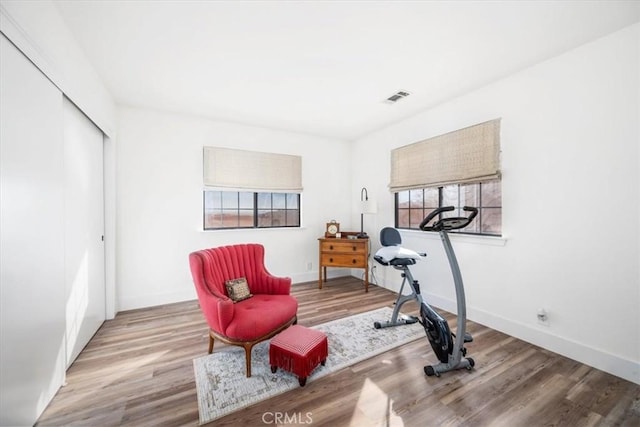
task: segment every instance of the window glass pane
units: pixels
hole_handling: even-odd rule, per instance
[[[501,233],[501,208],[481,208],[482,222],[482,233],[500,235]]]
[[[288,193],[286,196],[286,205],[288,209],[298,209],[299,207],[299,201],[298,203],[299,198],[299,194],[295,193]]]
[[[455,217],[460,216],[459,211],[459,185],[456,184],[442,187],[442,199],[441,206],[443,207],[454,206],[456,209],[452,211],[445,212],[441,214],[441,217]]]
[[[455,207],[459,206],[458,199],[459,186],[457,185],[450,185],[442,187],[442,207],[451,206],[455,206]],[[458,214],[452,214],[455,216]]]
[[[482,203],[483,207],[501,207],[501,181],[489,181],[491,182],[482,183],[481,187],[482,195]]]
[[[238,208],[238,192],[228,192],[224,191],[226,192],[222,192],[222,207],[225,209],[229,209]]]
[[[257,226],[260,227],[270,227],[272,224],[272,214],[270,210],[258,210],[258,217],[257,222],[258,222]]]
[[[465,206],[479,207],[480,200],[479,196],[480,184],[468,184],[460,186],[460,202],[459,207],[461,208]]]
[[[218,228],[222,226],[222,216],[220,210],[205,210],[204,224],[204,228],[207,229],[214,228]]]
[[[239,210],[237,226],[242,227],[253,227],[253,209],[247,210],[241,210],[243,209]]]
[[[418,228],[419,224],[421,223],[425,216],[424,211],[423,209],[410,209],[410,228]]]
[[[420,208],[420,209],[424,206],[423,201],[423,190],[410,190],[410,207],[413,208]]]
[[[238,216],[237,211],[223,211],[221,215],[221,220],[222,224],[221,227],[225,228],[229,228],[238,227]]]
[[[413,226],[411,227],[414,228],[419,229],[419,226],[422,221],[430,214],[436,209],[426,209],[424,212],[423,218],[422,218]],[[432,221],[428,224],[432,226],[434,223],[438,221],[438,220],[437,216],[436,218],[432,220]]]
[[[285,226],[286,224],[286,210],[282,209],[283,210],[274,210],[272,214],[272,226],[274,227],[278,227]]]
[[[408,228],[410,227],[409,218],[409,210],[407,209],[398,209],[397,217],[398,215],[397,222],[398,222],[397,226],[400,228]]]
[[[430,188],[426,188],[424,191],[424,208],[437,208],[439,205],[439,189],[435,187]]]
[[[297,209],[290,209],[292,210],[287,210],[286,217],[286,225],[289,226],[299,226],[300,224],[300,211]]]
[[[282,193],[272,193],[273,208],[276,209],[284,209],[286,206],[286,194]]]
[[[204,192],[204,203],[205,209],[211,209],[215,208],[220,209],[222,206],[222,193],[219,191],[212,191],[208,190]]]
[[[397,207],[400,208],[408,208],[409,206],[409,191],[402,191],[397,193]]]
[[[466,227],[455,231],[458,231],[464,233],[480,233],[480,226],[481,222],[480,219],[481,213],[481,209],[478,209],[478,214],[474,220]],[[464,217],[468,217],[472,213],[464,211],[460,207],[460,216]]]
[[[271,207],[271,193],[258,193],[257,198],[258,209],[270,209]]]
[[[250,192],[240,192],[239,195],[239,205],[240,209],[253,209],[253,197],[254,193]]]

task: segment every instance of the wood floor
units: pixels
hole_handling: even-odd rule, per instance
[[[469,321],[468,328],[475,340],[466,347],[476,362],[475,370],[446,373],[438,378],[425,376],[422,366],[436,361],[426,337],[309,383],[305,386],[215,421],[209,425],[231,426],[290,425],[345,426],[640,426],[640,386],[573,361]],[[207,353],[207,327],[196,300],[163,306],[123,312],[104,324],[67,372],[67,384],[57,394],[36,425],[41,426],[193,426],[199,423],[192,359]],[[299,300],[299,324],[308,326],[393,304],[395,294],[373,285],[365,295],[362,283],[353,278],[332,279],[319,291],[316,283],[293,285],[293,293]],[[414,303],[406,303],[407,311],[416,310]],[[456,318],[447,315],[453,330]]]

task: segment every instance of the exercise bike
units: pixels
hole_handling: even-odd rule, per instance
[[[470,357],[466,357],[467,351],[463,344],[474,341],[472,336],[466,332],[466,304],[462,276],[447,231],[465,228],[471,223],[478,213],[477,208],[464,206],[463,211],[471,213],[466,217],[442,217],[434,221],[435,217],[440,217],[442,213],[455,210],[453,206],[439,208],[433,211],[420,223],[419,227],[422,231],[439,232],[453,276],[456,293],[457,307],[457,323],[456,334],[452,333],[446,320],[431,307],[422,297],[418,281],[413,278],[409,267],[427,255],[400,247],[401,239],[399,232],[395,228],[387,227],[381,230],[380,241],[383,246],[373,257],[379,263],[400,270],[403,280],[390,321],[373,323],[377,329],[420,322],[424,328],[430,344],[440,363],[423,367],[427,376],[440,376],[441,373],[457,369],[471,370],[476,362]],[[420,308],[420,318],[413,316],[400,316],[401,305],[414,299]],[[404,296],[402,290],[407,282],[413,293]]]

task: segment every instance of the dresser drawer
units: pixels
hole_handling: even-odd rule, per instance
[[[325,241],[321,243],[321,247],[320,249],[323,254],[328,253],[364,253],[365,249],[364,244],[358,242],[354,242],[335,240],[337,241]]]
[[[321,257],[322,259],[321,261],[323,266],[330,267],[355,267],[362,268],[366,262],[365,255],[353,254],[354,255],[338,253],[334,254],[328,253],[330,254],[323,253]]]

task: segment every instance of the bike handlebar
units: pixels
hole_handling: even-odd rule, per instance
[[[420,229],[424,231],[434,231],[460,229],[467,227],[478,214],[478,209],[474,207],[466,206],[463,207],[463,211],[472,213],[467,217],[450,217],[442,218],[429,227],[428,224],[436,217],[443,213],[455,210],[455,206],[439,207],[433,211],[423,219],[419,226]]]
[[[422,222],[420,223],[419,228],[424,231],[426,231],[425,226],[430,222],[437,216],[444,212],[452,211],[455,210],[455,206],[449,206],[445,207],[441,207],[434,210],[424,218]]]

